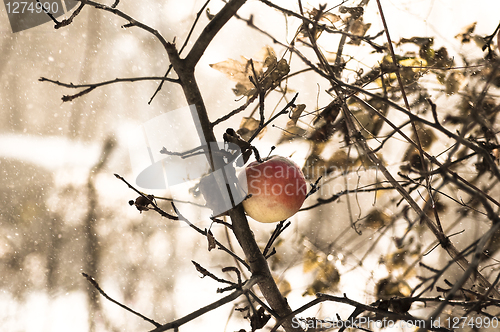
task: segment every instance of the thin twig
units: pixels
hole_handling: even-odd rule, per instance
[[[155,321],[139,313],[115,300],[105,293],[99,285],[94,279],[93,277],[85,273],[81,273],[93,287],[97,289],[100,294],[104,297],[111,302],[116,304],[121,307],[127,311],[131,312],[133,314],[138,316],[144,320],[147,321],[157,327],[159,327],[162,325]]]
[[[292,99],[281,111],[277,113],[256,130],[248,141],[248,143],[251,143],[258,135],[262,130],[277,118],[282,115],[286,114],[289,112],[289,108],[293,107],[298,96],[297,92],[294,97]]]
[[[167,51],[167,42],[160,33],[156,30],[147,25],[136,20],[127,14],[119,10],[114,7],[105,5],[94,1],[86,0],[76,0],[81,2],[82,4],[86,4],[94,7],[101,10],[107,11],[124,19],[129,22],[125,27],[135,26],[148,32],[155,36],[160,42]]]
[[[416,126],[413,116],[409,117],[413,131],[414,137],[415,137],[416,147],[419,152],[420,161],[425,174],[426,186],[430,200],[437,226],[441,232],[443,231],[440,220],[438,212],[435,205],[434,197],[432,190],[430,181],[430,177],[428,174],[428,166],[425,162],[424,153],[421,142],[419,133]],[[408,111],[412,115],[410,105],[407,97],[402,78],[400,72],[399,63],[396,57],[393,46],[389,31],[385,17],[380,0],[376,0],[379,10],[387,39],[388,43],[389,50],[392,58],[393,63],[397,69],[395,72],[405,106]]]
[[[218,119],[212,122],[212,128],[220,123],[229,119],[235,115],[245,110],[258,96],[258,94],[255,94],[250,97],[247,100],[243,105],[225,115]]]
[[[174,79],[163,77],[143,77],[121,78],[117,78],[113,80],[110,80],[97,83],[81,84],[66,83],[55,80],[50,79],[42,77],[38,80],[41,82],[49,82],[61,86],[74,89],[87,87],[88,88],[76,94],[72,95],[65,95],[61,98],[64,102],[71,101],[88,93],[94,90],[95,88],[111,84],[123,82],[129,82],[144,81],[155,80],[168,81],[174,83],[180,83],[178,79]]]
[[[271,332],[275,332],[285,319],[296,316],[298,314],[320,303],[327,301],[338,303],[342,303],[350,305],[361,310],[375,313],[380,315],[389,319],[407,321],[416,321],[417,319],[413,316],[407,313],[405,314],[401,314],[381,309],[371,305],[367,305],[348,298],[344,293],[343,297],[334,296],[326,294],[318,293],[316,295],[317,298],[304,305],[297,309],[292,312],[289,316],[280,318],[271,331]],[[426,324],[425,328],[435,331],[442,331],[451,332],[448,329],[440,327],[433,326],[429,324]]]
[[[371,41],[380,35],[380,33],[373,37],[365,36],[360,36],[352,34],[342,30],[338,30],[328,26],[325,24],[321,24],[317,22],[316,23],[312,20],[307,17],[302,13],[300,14],[291,10],[281,7],[267,0],[258,0],[272,8],[276,9],[289,16],[293,16],[303,21],[308,24],[316,24],[317,28],[321,29],[323,31],[334,34],[341,34],[351,38],[357,38],[362,40],[372,46],[377,52],[381,52],[386,48]],[[346,0],[344,0],[339,6],[346,2]]]
[[[174,83],[180,83],[178,79],[175,79],[163,77],[158,77],[152,76],[150,77],[140,77],[120,78],[116,78],[112,80],[109,80],[96,83],[78,84],[60,82],[60,81],[50,79],[43,77],[40,78],[39,81],[42,82],[46,81],[63,87],[70,88],[94,88],[111,84],[123,82],[129,82],[144,81],[157,80],[168,81]]]
[[[285,224],[284,225],[285,220],[283,220],[278,223],[275,229],[267,243],[265,248],[263,252],[263,255],[267,258],[269,257],[268,252],[273,244],[279,236],[285,229],[291,225],[291,222],[289,221]]]
[[[57,29],[70,25],[78,14],[79,14],[85,5],[86,4],[82,3],[80,5],[72,14],[68,19],[64,19],[64,20],[56,24],[54,28]]]
[[[160,326],[149,332],[160,332],[165,331],[171,329],[176,329],[181,326],[192,320],[197,318],[208,312],[212,311],[224,305],[233,301],[250,290],[252,286],[258,282],[262,278],[258,276],[254,276],[246,282],[241,289],[236,290],[232,293],[220,299],[185,316],[181,318]]]
[[[195,225],[193,224],[186,218],[182,215],[172,201],[172,206],[174,210],[178,216],[179,220],[181,220],[185,222],[192,228],[202,235],[207,236],[207,232],[202,230]],[[214,239],[216,244],[217,244],[218,248],[228,253],[249,270],[250,270],[248,263],[247,263],[241,258],[218,241],[218,240]]]
[[[199,20],[199,19],[211,0],[207,0],[200,10],[199,10],[188,34],[184,42],[179,51],[179,54],[182,54],[183,51],[187,45],[192,34]],[[147,104],[151,104],[152,101],[162,88],[165,81],[166,80],[162,80]],[[171,64],[170,64],[164,76],[166,78],[172,69],[173,68]]]
[[[179,220],[179,217],[171,215],[166,212],[157,206],[156,202],[151,198],[139,191],[122,177],[118,174],[114,174],[116,178],[117,178],[124,182],[129,188],[133,190],[141,196],[146,199],[153,208],[152,209],[157,212],[162,216],[172,220]]]

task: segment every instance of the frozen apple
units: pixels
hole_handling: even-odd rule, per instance
[[[287,219],[295,214],[301,207],[307,195],[307,186],[304,175],[299,167],[292,161],[286,158],[278,156],[274,156],[263,162],[251,162],[239,176],[240,183],[246,180],[247,184],[247,193],[249,197],[243,201],[243,206],[247,214],[252,218],[259,222],[268,223],[276,222]]]

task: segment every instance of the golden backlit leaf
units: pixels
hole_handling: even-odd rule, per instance
[[[379,281],[376,286],[376,295],[378,299],[385,300],[390,299],[394,297],[405,297],[411,295],[411,289],[407,282],[403,280],[395,280],[391,278],[386,278]]]
[[[475,29],[477,22],[475,22],[463,28],[461,32],[454,37],[458,39],[459,39],[461,43],[469,43],[471,40],[471,36]]]
[[[393,271],[393,270],[407,267],[407,264],[406,259],[408,255],[408,251],[405,249],[401,249],[387,255],[387,256],[385,260],[385,265],[389,272]]]
[[[302,169],[302,171],[304,175],[307,180],[315,180],[321,176],[324,176],[327,168],[326,163],[326,161],[319,156],[315,154],[310,154],[306,161],[305,165]]]
[[[418,57],[412,57],[410,58],[404,59],[399,61],[400,65],[407,67],[414,67],[412,68],[411,68],[413,72],[417,72],[424,71],[424,67],[428,66],[427,65],[427,61],[425,59]]]
[[[340,275],[337,268],[336,268],[334,264],[326,260],[323,264],[322,263],[318,272],[317,278],[323,281],[327,284],[329,289],[332,289],[337,286],[339,281],[340,281]]]
[[[290,141],[297,138],[301,138],[305,136],[307,132],[306,130],[296,125],[294,125],[288,126],[288,123],[286,128],[283,132],[277,144],[282,144],[282,143]]]
[[[466,85],[466,82],[465,77],[461,72],[457,71],[452,71],[447,77],[445,83],[445,93],[449,95],[457,93],[460,89]]]
[[[313,295],[319,292],[321,293],[330,292],[336,291],[338,284],[340,280],[340,275],[336,267],[330,262],[323,262],[318,266],[318,270],[315,279],[312,284],[308,286],[306,290],[303,294],[303,296],[308,295]]]
[[[427,48],[433,45],[434,39],[435,38],[429,37],[412,37],[410,38],[402,38],[399,43],[400,44],[408,43],[412,43],[422,48],[422,47]]]
[[[291,291],[291,285],[286,279],[278,280],[275,278],[273,278],[278,286],[278,288],[281,294],[286,297]]]
[[[262,76],[263,77],[259,77],[260,84],[263,90],[273,89],[278,86],[282,79],[289,73],[290,69],[289,65],[285,59],[281,59],[274,65],[269,66]]]
[[[383,211],[377,208],[373,208],[368,214],[365,219],[365,224],[364,222],[365,227],[374,229],[378,229],[384,226],[388,225],[392,222],[393,218],[392,212],[388,211]]]
[[[226,75],[230,79],[237,82],[236,87],[232,89],[236,96],[240,96],[247,95],[255,88],[248,77],[253,76],[252,69],[249,60],[242,56],[240,61],[230,59],[214,64],[209,65],[215,69]],[[261,65],[254,63],[255,70],[258,74],[261,69]]]
[[[238,134],[247,142],[256,131],[259,127],[259,121],[253,118],[249,117],[244,117],[240,123],[240,127],[237,131],[237,135]],[[267,128],[264,128],[259,134],[257,137],[262,137],[266,131]]]
[[[255,91],[255,89],[251,88],[248,86],[239,82],[238,82],[234,88],[232,89],[233,93],[237,96],[245,96],[252,95]]]
[[[212,64],[209,66],[215,69],[226,75],[228,78],[241,84],[249,89],[253,88],[253,84],[249,81],[249,76],[253,76],[252,67],[251,69],[250,60],[245,58],[246,57],[241,56],[239,61],[233,59],[229,59],[218,63]],[[258,62],[254,61],[254,67],[257,74],[262,74],[262,64]]]
[[[317,267],[318,267],[320,263],[318,255],[313,251],[311,250],[307,250],[304,255],[303,270],[306,273],[311,271]]]
[[[361,132],[365,138],[371,138],[377,135],[384,121],[384,120],[377,115],[363,107],[364,108],[358,109],[353,109],[352,112],[356,119],[357,124],[361,127]]]
[[[430,147],[436,140],[437,139],[432,129],[432,128],[423,125],[419,123],[415,123],[415,127],[417,128],[417,131],[422,148],[426,149]],[[413,139],[415,140],[414,136]]]
[[[268,68],[277,64],[277,57],[273,48],[269,46],[264,46],[255,56],[255,58],[264,60],[264,67]]]
[[[342,150],[338,150],[328,159],[327,164],[328,168],[333,170],[337,169],[340,171],[345,171],[354,164],[354,160],[350,158],[347,154],[345,150],[341,149]]]

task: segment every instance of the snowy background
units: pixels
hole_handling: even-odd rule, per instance
[[[70,26],[55,31],[51,22],[38,27],[12,34],[4,7],[0,6],[0,326],[3,331],[15,332],[104,331],[148,331],[152,326],[102,298],[100,302],[102,311],[89,318],[88,283],[81,275],[92,261],[98,265],[97,280],[110,296],[149,317],[163,323],[180,317],[219,298],[215,291],[219,285],[212,280],[201,279],[189,260],[194,260],[214,272],[235,262],[218,250],[208,253],[206,240],[185,225],[161,218],[153,213],[140,213],[127,203],[137,195],[114,177],[113,172],[133,180],[129,151],[129,133],[145,122],[169,111],[186,106],[179,86],[166,83],[149,106],[148,102],[157,87],[157,82],[120,83],[99,88],[72,102],[62,103],[61,96],[78,92],[37,80],[41,77],[77,84],[98,82],[118,77],[163,76],[169,64],[164,49],[152,36],[137,28],[122,29],[123,20],[111,14],[86,7]],[[495,0],[470,1],[462,0],[397,1],[382,1],[393,41],[402,37],[435,36],[434,45],[441,45],[458,54],[463,46],[453,37],[468,25],[477,21],[476,34],[491,35],[499,22],[500,2]],[[231,58],[252,57],[272,41],[249,29],[244,22],[232,19],[214,40],[197,66],[197,77],[211,117],[215,119],[240,105],[230,90],[235,84],[208,65]],[[178,45],[182,44],[203,1],[121,1],[118,8],[159,31],[169,42],[176,36]],[[291,242],[302,233],[321,243],[323,229],[314,222],[334,216],[339,222],[329,226],[328,231],[340,233],[348,227],[341,204],[310,213],[300,213],[292,218],[293,225],[284,238]],[[358,301],[365,302],[373,299],[373,285],[366,285],[366,279],[378,280],[387,271],[379,271],[376,249],[371,260],[366,258],[364,266],[342,278],[339,289]],[[255,24],[282,41],[289,39],[295,31],[286,31],[284,17],[257,1],[250,1],[237,13],[245,18],[253,14]],[[185,330],[231,331],[247,327],[240,317],[229,304],[188,324]],[[294,290],[287,298],[293,308],[307,302],[302,294],[311,277],[298,266],[291,266],[285,273]],[[187,204],[184,209],[200,228],[209,227],[208,210]],[[368,33],[373,34],[383,29],[375,2],[371,0],[366,10],[365,21],[373,24]],[[277,147],[276,154],[291,155],[298,164],[303,164],[307,146],[298,145]],[[300,80],[292,87],[298,90],[303,101],[315,103],[317,87]],[[94,257],[87,257],[87,225],[92,218],[99,248]],[[259,244],[264,245],[275,225],[253,225]],[[340,271],[348,272],[355,263],[343,261],[343,254],[339,252],[326,257],[336,263]],[[270,131],[264,140],[257,142],[257,148],[267,152],[281,133]],[[321,315],[333,317],[336,312],[348,314],[350,308],[322,306]],[[109,157],[103,169],[95,172],[105,141],[112,147],[105,151]],[[226,127],[239,127],[239,119],[232,120],[216,128],[216,136],[220,139]],[[215,13],[224,5],[219,0],[209,3],[210,13]],[[214,234],[218,239],[227,240],[223,227],[214,227]],[[357,60],[370,66],[371,56],[361,53]],[[359,250],[368,248],[367,241],[353,238]],[[299,7],[290,1],[274,1],[295,10]],[[203,14],[194,36],[209,20]],[[284,250],[289,260],[299,259],[292,250]],[[318,4],[313,0],[305,4],[309,9]],[[166,196],[169,192],[153,191],[151,193]],[[380,242],[378,250],[384,250],[384,242]],[[317,307],[308,314],[319,314]],[[338,4],[328,0],[329,7]]]

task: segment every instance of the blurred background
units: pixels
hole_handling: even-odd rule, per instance
[[[106,85],[70,102],[62,102],[61,97],[79,92],[38,80],[42,77],[73,84],[92,83],[126,77],[164,75],[169,63],[164,49],[153,36],[137,28],[121,28],[125,21],[107,12],[85,7],[71,25],[54,31],[52,22],[13,34],[4,7],[0,5],[0,325],[4,331],[122,331],[146,331],[154,327],[100,297],[82,276],[82,272],[92,275],[110,296],[160,323],[179,318],[219,298],[215,291],[220,286],[212,280],[201,279],[190,261],[194,260],[221,276],[220,268],[236,264],[229,256],[217,250],[208,253],[205,238],[179,222],[163,219],[153,212],[141,213],[127,203],[138,196],[112,174],[117,173],[134,182],[129,152],[129,133],[145,122],[172,110],[187,106],[179,86],[167,83],[149,104],[159,82],[151,81]],[[387,272],[378,270],[380,254],[387,253],[391,235],[381,233],[382,241],[368,251],[367,239],[379,235],[369,231],[360,236],[349,228],[345,201],[295,215],[276,264],[282,268],[277,276],[293,308],[305,303],[309,285],[314,278],[305,267],[290,262],[306,260],[304,252],[316,253],[319,247],[331,247],[322,259],[333,262],[342,277],[335,287],[362,302],[371,301],[377,283]],[[476,34],[490,35],[498,25],[499,1],[477,1],[436,0],[432,1],[382,1],[393,40],[403,37],[435,36],[434,44],[446,46],[449,52],[464,52],[455,36],[466,26],[477,21]],[[208,65],[229,59],[251,58],[267,45],[271,45],[279,55],[283,50],[243,22],[233,18],[214,40],[197,67],[197,78],[211,118],[215,119],[243,104],[231,91],[235,84]],[[169,41],[175,39],[181,46],[204,1],[151,1],[121,1],[117,8],[157,30]],[[255,24],[283,42],[296,32],[285,29],[289,23],[281,14],[256,1],[250,1],[237,13],[246,18],[253,14]],[[191,322],[187,328],[219,331],[247,328],[230,304]],[[300,103],[315,105],[318,87],[302,77],[289,83],[299,94]],[[308,144],[295,142],[277,147],[275,154],[290,155],[300,165],[304,164]],[[192,222],[203,228],[210,227],[209,210],[186,204]],[[282,134],[278,129],[270,129],[256,145],[265,156]],[[372,23],[370,34],[383,30],[375,1],[370,1],[364,21]],[[251,223],[260,245],[264,246],[275,226]],[[332,233],[341,234],[351,249],[343,251],[327,240]],[[241,117],[236,117],[215,128],[220,140],[227,127],[239,128]],[[194,33],[193,41],[209,20],[204,11]],[[214,234],[221,242],[228,242],[223,227],[213,227]],[[215,14],[225,3],[213,0],[207,7]],[[370,67],[371,55],[360,52],[358,60]],[[344,307],[322,313],[333,317],[335,312],[350,312]],[[308,243],[308,247],[297,250],[289,247],[296,243]],[[155,195],[170,196],[166,191],[150,191]],[[275,123],[283,128],[287,124],[284,118]],[[366,253],[363,267],[356,261]],[[319,4],[309,0],[306,5],[311,8]],[[429,259],[438,262],[442,257],[437,254]],[[202,204],[202,199],[193,197],[193,201]],[[159,202],[168,211],[169,203]],[[286,6],[288,1],[274,1]],[[338,4],[328,0],[330,7]]]

